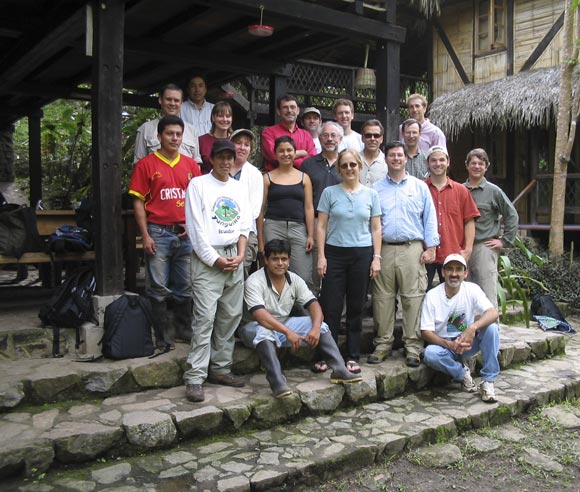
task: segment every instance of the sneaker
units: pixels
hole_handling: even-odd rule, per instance
[[[489,403],[498,402],[495,394],[494,386],[493,382],[489,381],[483,381],[480,386],[481,396],[482,401]]]
[[[475,384],[471,375],[471,371],[467,365],[464,365],[464,377],[462,383],[462,387],[464,391],[471,393],[473,393],[477,391],[477,385]]]
[[[185,393],[186,395],[186,399],[191,402],[203,402],[205,397],[203,388],[201,384],[187,384]]]

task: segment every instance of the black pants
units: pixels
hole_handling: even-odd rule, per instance
[[[442,264],[432,263],[434,264],[429,264],[425,265],[427,273],[427,291],[433,288],[433,282],[436,272],[438,275],[439,281],[441,284],[444,280],[442,274]]]
[[[337,342],[343,305],[343,300],[346,295],[346,326],[347,330],[345,360],[359,360],[361,339],[363,309],[369,281],[370,267],[373,253],[372,246],[366,247],[338,247],[326,244],[325,253],[327,261],[327,271],[322,283],[320,301],[326,323],[329,325],[333,337]]]

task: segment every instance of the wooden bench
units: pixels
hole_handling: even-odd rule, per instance
[[[80,252],[54,253],[50,254],[45,252],[29,252],[25,253],[19,258],[8,256],[0,255],[0,265],[7,264],[29,264],[78,261],[95,261],[95,251],[87,251],[85,252]],[[41,237],[46,237],[55,232],[56,228],[64,224],[71,225],[76,225],[76,218],[74,210],[36,210],[36,217],[38,232]]]

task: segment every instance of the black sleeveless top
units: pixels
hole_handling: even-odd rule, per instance
[[[304,187],[303,183],[304,173],[302,173],[302,178],[300,182],[292,185],[283,185],[275,183],[271,179],[270,173],[266,173],[270,182],[268,193],[267,205],[265,218],[275,220],[283,220],[305,223],[304,208]]]

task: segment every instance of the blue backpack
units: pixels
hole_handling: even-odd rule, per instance
[[[61,225],[56,230],[48,239],[49,250],[57,253],[70,252],[83,252],[91,249],[92,247],[89,231],[83,227],[68,225]]]

